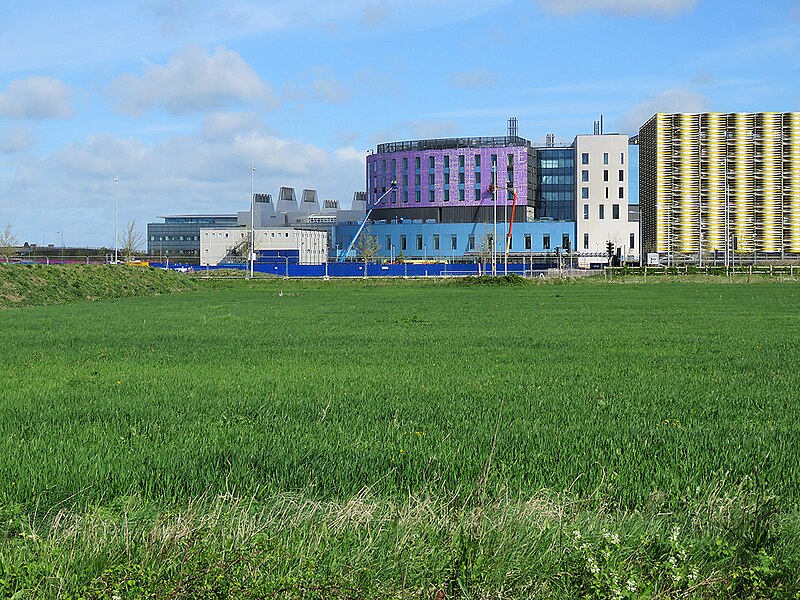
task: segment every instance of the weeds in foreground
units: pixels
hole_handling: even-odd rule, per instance
[[[528,499],[502,497],[481,504],[456,495],[449,498],[409,497],[402,503],[376,498],[367,490],[343,502],[321,502],[295,495],[278,496],[266,504],[229,495],[213,499],[201,498],[178,510],[160,513],[133,497],[121,500],[115,510],[87,507],[79,512],[64,510],[38,524],[24,515],[4,519],[0,585],[0,596],[22,598],[229,598],[252,597],[299,598],[515,598],[537,597],[634,598],[696,597],[791,598],[800,592],[797,549],[779,544],[779,540],[798,539],[797,522],[783,520],[769,498],[743,493],[742,497],[710,496],[705,502],[675,514],[613,512],[597,499],[582,501],[543,494]]]

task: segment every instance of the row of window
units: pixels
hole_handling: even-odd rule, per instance
[[[581,165],[590,165],[590,154],[587,152],[583,152],[581,156]],[[603,156],[603,164],[608,166],[609,162],[609,153],[604,151]],[[620,164],[624,164],[624,153],[620,153]]]
[[[416,234],[416,251],[424,251],[428,250],[427,244],[423,242],[423,234]],[[468,234],[467,247],[468,251],[476,251],[476,238],[474,234]],[[435,252],[440,250],[440,234],[433,234],[431,251]],[[551,238],[550,234],[543,234],[542,239],[542,248],[545,250],[551,250]],[[392,240],[392,235],[385,236],[384,249],[390,252],[394,251],[395,247]],[[532,238],[531,234],[525,234],[523,241],[523,250],[532,250]],[[450,250],[458,250],[458,234],[450,234]],[[407,235],[400,235],[399,251],[407,251]],[[562,234],[562,248],[570,248],[570,239],[569,234]],[[485,249],[491,249],[493,244],[493,236],[489,235],[485,237]],[[512,237],[509,249],[514,249],[514,237]]]
[[[581,182],[589,182],[589,170],[584,168],[581,172]],[[603,175],[603,182],[609,182],[609,170],[604,168]],[[618,181],[623,183],[624,179],[624,170],[620,169],[618,172]]]
[[[581,187],[581,199],[589,199],[589,187]],[[618,189],[618,199],[624,199],[624,186],[620,186]],[[607,186],[605,189],[605,198],[608,199],[609,197],[609,189]]]
[[[620,204],[612,204],[612,219],[616,220],[620,219]],[[583,204],[583,216],[584,220],[588,220],[590,217],[590,204]],[[598,217],[601,221],[605,219],[605,205],[601,203],[598,207]]]
[[[150,236],[151,243],[156,241],[161,242],[191,241],[198,241],[200,240],[199,236],[186,235],[176,236],[163,235],[157,236]]]
[[[474,154],[471,166],[477,170],[481,168],[481,154]],[[513,168],[515,155],[512,153],[506,154],[506,164],[508,168]],[[459,168],[466,168],[466,154],[458,154],[458,164]],[[436,165],[436,156],[427,156],[429,169],[434,169]],[[421,169],[422,162],[422,158],[418,156],[414,158],[414,165],[416,170]],[[385,174],[387,171],[387,160],[383,159],[380,163],[380,171]],[[396,172],[397,168],[397,160],[392,158],[389,163],[391,167],[391,172]],[[372,163],[372,173],[375,174],[378,172],[379,161],[375,159]],[[443,166],[449,169],[450,155],[443,155]],[[491,165],[498,165],[498,154],[491,154]],[[408,158],[402,158],[402,167],[403,171],[408,171]]]
[[[484,192],[479,183],[475,183],[473,188],[472,195],[475,202],[480,202],[484,196]],[[458,190],[457,199],[460,203],[466,201],[467,192],[463,180],[459,185]],[[449,183],[445,183],[443,190],[443,201],[447,203],[451,201],[451,189]],[[397,192],[394,192],[387,197],[381,200],[380,204],[397,204]],[[435,186],[430,185],[428,189],[427,200],[431,203],[435,202],[436,198],[435,193]],[[420,203],[422,199],[422,193],[421,186],[416,186],[413,197],[415,203]],[[400,194],[401,202],[404,204],[409,203],[409,190],[403,190]],[[506,200],[510,201],[513,200],[513,190],[506,190]],[[378,188],[373,188],[373,195],[376,199],[386,191],[379,193]]]
[[[583,238],[583,250],[590,250],[590,240],[589,233],[584,233]],[[635,249],[635,234],[630,232],[629,237],[629,244],[628,249],[633,250]]]

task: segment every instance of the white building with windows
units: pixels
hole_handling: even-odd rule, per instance
[[[579,266],[587,267],[592,263],[600,262],[607,253],[607,242],[613,243],[615,253],[626,260],[638,260],[640,252],[639,223],[629,220],[628,156],[629,144],[628,136],[623,134],[578,135],[574,142],[575,153],[576,211],[576,251],[580,253]]]
[[[283,263],[286,259],[292,264],[321,264],[326,261],[328,252],[328,235],[326,231],[280,227],[254,229],[257,261]],[[250,234],[250,228],[238,228],[234,229],[200,229],[200,264],[212,266],[222,264],[228,261],[240,264],[247,259]]]

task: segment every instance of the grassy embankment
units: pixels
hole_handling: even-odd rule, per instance
[[[61,304],[78,301],[157,295],[194,290],[197,284],[182,274],[143,267],[131,267],[120,265],[11,265],[0,263],[0,309],[16,307]]]
[[[794,284],[521,285],[501,287],[449,283],[279,282],[213,282],[214,289],[187,294],[0,312],[4,340],[0,360],[0,594],[21,597],[132,597],[419,598],[594,597],[795,597],[800,589],[800,466],[800,407],[798,287]]]

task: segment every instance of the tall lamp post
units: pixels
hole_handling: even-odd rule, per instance
[[[251,223],[250,234],[250,278],[254,278],[255,243],[254,211],[254,195],[253,191],[254,183],[254,176],[255,168],[252,162],[251,165],[251,179],[250,183],[251,211],[250,219]]]
[[[61,259],[63,263],[64,257],[64,234],[63,230],[61,231],[57,231],[57,234],[60,234],[61,238]]]
[[[118,261],[118,177],[114,177],[115,189],[115,222],[114,245],[114,262],[117,263]]]

